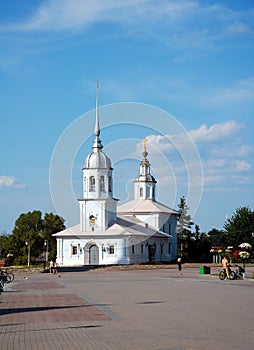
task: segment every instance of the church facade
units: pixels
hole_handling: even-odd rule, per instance
[[[60,266],[101,265],[126,264],[157,262],[169,262],[177,258],[177,245],[176,228],[179,212],[156,201],[155,197],[156,181],[152,175],[145,142],[139,169],[139,175],[134,181],[134,200],[120,205],[113,195],[113,170],[110,159],[103,151],[103,147],[99,137],[100,133],[98,109],[98,99],[96,95],[96,105],[94,139],[91,152],[85,159],[83,171],[83,193],[82,198],[78,200],[80,209],[80,223],[59,232],[54,235],[57,241],[57,261]]]

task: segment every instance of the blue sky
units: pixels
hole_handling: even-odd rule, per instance
[[[58,213],[66,218],[68,226],[78,221],[78,207],[72,208],[71,203],[64,195],[64,180],[69,179],[73,190],[73,197],[82,197],[82,168],[85,157],[91,149],[95,100],[95,81],[100,80],[99,102],[102,107],[100,113],[102,129],[101,136],[105,150],[114,164],[114,195],[121,200],[131,199],[131,182],[137,175],[142,146],[140,140],[147,136],[149,157],[158,182],[158,200],[177,208],[181,195],[187,197],[193,220],[204,231],[208,231],[211,227],[222,228],[227,215],[231,216],[236,208],[253,205],[253,155],[254,151],[253,130],[254,84],[254,1],[164,0],[108,0],[21,1],[0,1],[0,108],[1,114],[0,197],[0,231],[10,233],[18,216],[22,213],[36,209],[46,212],[62,210],[54,207],[55,200],[49,182],[49,175],[56,170],[52,161],[60,140],[66,141],[66,153],[71,148],[66,139],[66,131],[70,130],[73,139],[79,140],[73,154],[63,159],[69,162],[64,174],[59,171],[60,190],[66,209]],[[84,128],[84,140],[83,145],[75,134],[80,128]],[[135,108],[128,117],[126,102]],[[199,169],[202,164],[202,172],[191,175],[193,170]],[[193,197],[198,193],[200,200],[195,201],[193,209]],[[190,154],[182,152],[185,148],[191,149]],[[192,146],[188,147],[187,139],[192,139]],[[135,125],[135,117],[139,121],[139,125]]]

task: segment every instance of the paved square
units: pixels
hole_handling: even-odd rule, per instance
[[[252,350],[254,346],[254,281],[247,280],[237,281],[223,281],[209,275],[199,275],[198,268],[183,269],[183,276],[175,269],[162,269],[123,271],[97,270],[78,272],[63,272],[58,275],[40,274],[30,274],[26,280],[23,275],[17,275],[14,281],[0,297],[0,350],[23,349],[43,350],[48,349],[99,349],[193,350],[208,350],[218,348],[225,350],[234,349]]]

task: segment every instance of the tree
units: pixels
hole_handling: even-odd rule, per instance
[[[9,240],[9,252],[13,254],[15,264],[25,264],[27,260],[27,250],[29,244],[31,255],[31,261],[34,260],[34,257],[38,256],[41,249],[42,240],[38,233],[39,233],[42,228],[42,224],[41,211],[35,210],[36,211],[25,213],[27,214],[21,214],[15,223],[15,226]],[[28,245],[26,247],[26,241]]]
[[[57,215],[55,215],[51,212],[52,213],[46,213],[43,220],[42,225],[42,237],[46,242],[47,240],[48,248],[49,252],[56,248],[56,240],[52,235],[65,229],[64,220],[63,218]]]
[[[38,210],[34,210],[36,211],[21,214],[15,223],[15,226],[12,233],[9,237],[8,242],[8,253],[13,254],[14,258],[14,264],[18,265],[20,264],[22,265],[27,263],[28,251],[28,247],[29,245],[31,263],[44,252],[45,248],[44,243],[46,241],[49,251],[55,249],[56,245],[56,242],[53,236],[51,235],[62,230],[65,228],[63,219],[57,215],[52,214],[54,213],[45,214],[44,218],[42,218],[42,213]]]
[[[6,234],[8,233],[0,233],[0,260],[4,259],[4,257],[5,259],[7,255],[8,243],[9,235]]]
[[[225,222],[224,227],[226,234],[227,245],[236,248],[242,243],[248,243],[254,246],[254,239],[252,234],[254,231],[254,212],[248,207],[241,207],[236,209],[232,217]]]
[[[176,231],[178,236],[178,243],[179,251],[178,255],[183,256],[183,252],[184,244],[188,246],[188,243],[190,246],[190,241],[192,236],[191,231],[191,225],[193,225],[193,222],[191,222],[191,217],[188,213],[189,208],[186,203],[185,197],[184,196],[180,198],[180,204],[178,205],[180,214],[180,216],[178,220],[177,225]]]
[[[227,242],[226,238],[226,234],[225,231],[216,229],[217,228],[214,228],[208,232],[208,237],[209,235],[210,239],[211,246],[222,247],[226,246]]]

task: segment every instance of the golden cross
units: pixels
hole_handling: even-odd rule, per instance
[[[146,152],[146,144],[148,141],[147,137],[146,139],[145,137],[143,141],[144,143],[144,149]]]

